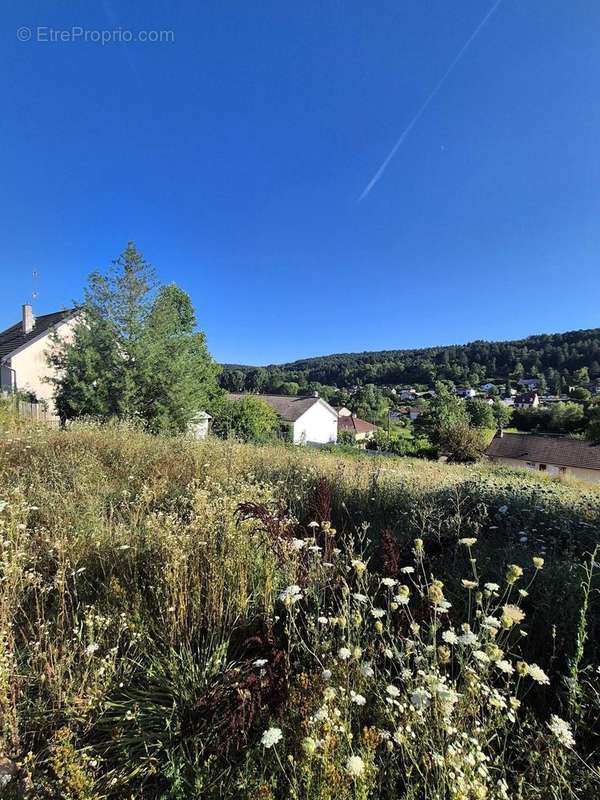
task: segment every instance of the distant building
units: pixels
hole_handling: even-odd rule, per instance
[[[315,393],[309,396],[290,396],[259,394],[254,396],[258,397],[267,403],[277,414],[282,422],[282,426],[288,430],[292,441],[296,444],[322,444],[333,443],[337,442],[338,414],[334,408]],[[248,396],[244,394],[234,393],[229,395],[230,399],[238,400]]]
[[[465,398],[472,398],[476,397],[477,393],[475,390],[469,387],[458,387],[455,389],[455,393],[458,397]]]
[[[480,387],[481,390],[485,392],[489,392],[497,388],[495,384],[488,382],[483,384]]]
[[[377,427],[371,423],[357,417],[355,413],[348,415],[338,415],[338,434],[343,431],[348,431],[354,435],[354,439],[358,442],[365,442],[372,439],[377,429]]]
[[[536,408],[540,405],[540,401],[537,392],[528,392],[518,395],[516,395],[514,399],[514,406],[517,408]]]
[[[51,412],[54,412],[53,387],[47,380],[56,376],[56,370],[47,363],[47,356],[51,347],[53,333],[65,339],[71,336],[76,313],[74,309],[60,311],[34,317],[31,304],[24,304],[22,308],[22,320],[0,333],[0,385],[2,392],[9,393],[22,392],[31,393],[37,401],[45,402]]]
[[[498,433],[484,453],[491,462],[543,472],[550,476],[558,476],[563,475],[594,483],[600,483],[600,445],[594,445],[589,442],[564,436],[546,436],[526,434]]]
[[[520,378],[517,382],[521,387],[529,391],[539,388],[539,380],[531,378]]]
[[[417,392],[412,388],[407,389],[403,389],[398,392],[398,399],[402,401],[408,401],[415,400],[417,396]]]

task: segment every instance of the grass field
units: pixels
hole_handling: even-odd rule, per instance
[[[593,554],[600,535],[600,491],[490,466],[452,466],[417,460],[340,455],[304,449],[152,437],[127,426],[83,426],[60,432],[14,424],[6,417],[0,439],[0,796],[37,798],[262,798],[477,800],[481,798],[594,798],[600,795],[600,622],[597,569]]]

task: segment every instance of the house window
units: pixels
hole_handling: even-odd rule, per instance
[[[539,471],[546,471],[548,465],[540,463],[539,466]]]

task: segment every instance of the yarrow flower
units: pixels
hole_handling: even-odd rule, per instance
[[[382,585],[391,588],[395,586],[397,582],[395,579],[387,577],[386,577],[381,580]]]
[[[344,661],[349,659],[351,655],[351,651],[346,647],[341,647],[338,651],[338,657],[340,660],[344,660]]]
[[[261,744],[267,749],[269,749],[279,742],[283,736],[281,729],[275,727],[271,727],[264,732],[261,739]]]
[[[268,663],[268,659],[260,658],[262,659],[258,659],[253,662],[254,666],[258,667],[262,667]]]
[[[466,579],[462,579],[461,583],[463,587],[470,590],[475,589],[477,588],[478,584],[477,582],[472,580]]]
[[[454,644],[458,643],[459,639],[455,631],[450,629],[443,632],[442,635],[442,639],[448,644],[454,645]]]
[[[415,572],[414,567],[410,566],[406,566],[402,568],[401,568],[400,572],[404,574],[411,574]]]
[[[353,778],[360,777],[364,772],[365,766],[363,761],[361,757],[357,756],[350,756],[346,762],[346,770],[350,776],[355,777]]]
[[[466,537],[459,539],[459,544],[469,547],[473,546],[477,543],[477,539],[474,537]]]
[[[575,741],[570,725],[564,720],[556,715],[553,714],[547,724],[549,729],[562,745],[568,748],[574,747]]]
[[[498,584],[492,582],[488,582],[484,584],[484,589],[485,589],[490,592],[497,592],[500,588]]]
[[[376,608],[372,608],[370,613],[375,619],[379,619],[384,617],[386,613],[384,609]]]
[[[279,594],[279,599],[288,607],[289,607],[303,598],[300,587],[297,585],[290,585]]]
[[[303,539],[293,538],[291,542],[292,546],[292,548],[296,550],[300,550],[304,548],[306,543]]]
[[[360,670],[361,674],[365,677],[369,677],[369,678],[374,676],[374,671],[372,667],[370,662],[368,662],[362,665],[361,664]]]
[[[366,703],[366,698],[362,695],[351,691],[350,694],[351,701],[355,704],[359,706],[364,706]]]

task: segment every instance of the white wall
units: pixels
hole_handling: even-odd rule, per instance
[[[51,336],[48,334],[32,341],[28,345],[11,357],[9,365],[16,372],[16,387],[18,391],[29,391],[34,392],[38,400],[46,400],[50,411],[54,412],[53,394],[54,390],[52,384],[48,383],[43,379],[56,375],[55,370],[47,364],[46,356],[51,346]],[[71,319],[60,323],[54,328],[61,338],[69,338],[75,321]]]
[[[333,412],[320,400],[312,406],[297,420],[293,424],[293,440],[294,444],[311,443],[320,444],[333,443],[337,442],[337,415]]]

